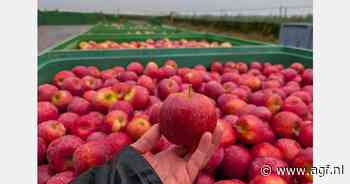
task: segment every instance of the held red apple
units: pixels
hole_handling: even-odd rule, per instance
[[[55,76],[53,78],[53,84],[54,84],[59,87],[62,87],[64,80],[70,77],[75,77],[74,73],[70,72],[72,71],[62,70],[64,71],[61,71],[55,74]]]
[[[105,132],[111,133],[109,132],[114,132],[123,130],[126,126],[128,121],[128,115],[123,111],[118,110],[115,110],[108,112],[104,119],[103,129],[105,130]]]
[[[282,139],[278,139],[275,143],[275,146],[280,149],[283,155],[284,159],[285,160],[289,163],[293,162],[292,161],[295,157],[301,150],[302,149],[299,143],[293,139],[285,138],[280,138]]]
[[[213,132],[216,126],[217,121],[216,110],[214,103],[211,99],[203,95],[193,92],[190,87],[186,92],[180,93],[175,93],[170,95],[164,102],[161,108],[160,113],[160,129],[163,135],[170,141],[174,143],[179,145],[183,145],[188,147],[192,147],[197,145],[203,133],[207,131]]]
[[[58,91],[58,88],[56,86],[49,84],[43,84],[38,87],[38,100],[41,101],[51,101],[52,95],[53,97],[54,93]]]
[[[277,136],[287,138],[293,138],[298,136],[299,134],[300,128],[300,124],[302,120],[299,116],[292,112],[285,111],[281,111],[283,112],[280,112],[273,117],[271,123],[270,122],[271,127],[274,131]]]
[[[65,90],[61,90],[57,91],[52,97],[52,101],[51,99],[52,104],[54,104],[58,109],[62,110],[66,108],[68,104],[72,101],[73,97],[69,91]]]
[[[159,82],[157,90],[157,94],[159,98],[164,100],[164,99],[170,95],[170,94],[175,93],[180,91],[180,88],[177,82],[171,79],[164,79]]]
[[[39,123],[50,120],[56,120],[58,118],[59,114],[58,110],[52,103],[48,102],[38,102],[38,111],[37,109],[38,117],[38,123]]]
[[[221,165],[220,166],[220,174],[225,177],[228,178],[236,178],[240,179],[245,177],[247,174],[247,172],[252,160],[252,158],[249,152],[246,148],[241,145],[233,145],[226,148],[225,147],[224,153],[224,157]]]
[[[67,135],[68,134],[72,133],[72,129],[73,125],[77,120],[79,117],[79,115],[75,113],[69,112],[64,112],[66,113],[62,113],[57,120],[59,122],[63,124],[66,130]]]
[[[66,172],[62,172],[57,174],[53,176],[48,180],[46,184],[67,184],[71,183],[71,182],[74,178],[74,172],[70,171],[64,171]]]
[[[49,121],[42,122],[42,123],[38,125],[38,136],[43,138],[48,145],[51,141],[52,141],[64,135],[65,135],[66,131],[64,125],[61,123],[57,121],[53,120],[49,120]]]
[[[262,121],[257,117],[253,115],[244,115],[240,117],[238,121],[235,125],[235,129],[237,133],[238,139],[242,142],[246,144],[257,144],[263,142],[265,139],[264,132],[265,128],[264,122]]]
[[[138,110],[144,108],[147,104],[149,100],[149,93],[147,89],[141,86],[136,86],[138,85],[134,86],[133,86],[129,92],[124,96],[124,100],[128,102],[132,105],[134,109]]]
[[[135,116],[128,124],[126,128],[126,132],[128,133],[133,140],[137,140],[138,139],[147,131],[151,128],[151,125],[149,121],[145,118],[141,116]]]
[[[80,174],[85,171],[96,166],[104,164],[107,161],[111,158],[111,153],[112,151],[110,145],[106,144],[102,144],[104,143],[100,141],[91,141],[93,142],[88,142],[85,144],[79,147],[74,151],[73,158],[73,163],[75,171],[76,174]]]
[[[73,161],[72,159],[74,151],[80,146],[84,144],[84,141],[79,138],[79,137],[72,135],[67,135],[59,138],[51,142],[49,146],[48,145],[47,157],[50,169],[54,171],[55,172],[61,172],[74,169],[73,165]]]

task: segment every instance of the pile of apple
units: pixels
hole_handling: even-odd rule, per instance
[[[313,76],[312,69],[306,69],[301,63],[295,63],[287,68],[280,64],[276,64],[253,62],[249,64],[229,61],[223,64],[217,61],[212,63],[209,69],[199,63],[192,68],[184,67],[178,67],[175,60],[166,60],[163,66],[159,66],[153,61],[144,66],[138,62],[131,62],[126,68],[119,66],[104,70],[100,70],[94,66],[77,66],[69,70],[61,71],[54,75],[51,84],[43,84],[38,87],[38,174],[39,184],[68,184],[72,179],[88,169],[104,163],[110,159],[126,146],[132,143],[142,136],[152,125],[160,122],[160,115],[162,104],[170,94],[185,91],[191,88],[194,92],[203,94],[210,98],[216,105],[217,123],[225,129],[220,145],[206,166],[200,173],[196,181],[197,184],[211,184],[215,182],[219,184],[308,184],[312,183],[312,177],[308,175],[292,176],[287,175],[276,176],[276,167],[294,167],[311,169],[313,161],[312,156],[313,136]],[[156,153],[168,148],[172,144],[163,136],[159,143],[151,152]],[[271,167],[271,176],[261,176],[261,169],[267,165]]]
[[[149,48],[147,49],[156,48],[228,48],[232,47],[231,43],[227,42],[220,43],[218,42],[209,42],[205,40],[198,41],[194,40],[185,40],[187,39],[175,40],[163,39],[157,40],[149,39],[145,41],[138,41],[124,42],[118,43],[114,41],[109,40],[98,43],[94,41],[84,41],[79,43],[79,49],[84,50],[108,49],[140,49]]]

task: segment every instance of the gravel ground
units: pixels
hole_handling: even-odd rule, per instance
[[[59,42],[79,33],[87,31],[90,27],[90,26],[83,25],[79,26],[81,25],[75,26],[39,26],[38,29],[38,51],[39,53],[45,49],[54,45]]]

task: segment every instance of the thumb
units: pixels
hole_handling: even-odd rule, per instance
[[[159,141],[161,136],[159,126],[160,125],[156,124],[155,125],[151,127],[151,129],[146,132],[142,137],[138,139],[135,143],[131,144],[131,146],[142,154],[147,152],[151,150]]]

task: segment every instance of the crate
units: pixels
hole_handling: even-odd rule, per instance
[[[144,64],[151,61],[161,64],[167,59],[173,59],[177,61],[178,66],[186,66],[191,67],[197,64],[202,64],[208,67],[212,61],[217,60],[222,62],[229,61],[240,61],[248,63],[253,61],[264,62],[269,62],[275,64],[281,64],[288,66],[295,62],[303,63],[306,67],[313,68],[313,53],[308,50],[276,46],[264,47],[245,47],[226,49],[213,49],[209,52],[205,52],[202,50],[190,50],[182,49],[180,52],[173,49],[153,50],[130,50],[126,52],[108,51],[104,51],[100,52],[96,51],[86,52],[49,52],[38,57],[38,83],[40,84],[50,82],[54,74],[62,70],[70,69],[78,65],[93,65],[99,67],[100,69],[104,69],[119,65],[124,66],[133,61],[138,61]]]
[[[134,35],[102,34],[85,34],[79,35],[69,40],[60,43],[51,48],[50,51],[61,50],[78,50],[78,46],[80,42],[94,40],[92,41],[100,42],[108,40],[119,42],[144,41],[150,39],[156,40],[161,39],[167,38],[171,40],[187,39],[190,40],[205,40],[213,42],[215,41],[220,42],[230,42],[234,46],[240,46],[269,45],[273,45],[268,43],[240,39],[235,37],[234,37],[205,33],[179,33],[175,34],[170,34],[166,36],[162,34],[142,35]],[[92,50],[90,50],[82,52],[88,52]],[[197,48],[200,49],[206,49],[204,48]],[[128,49],[122,49],[125,50],[130,50]]]

